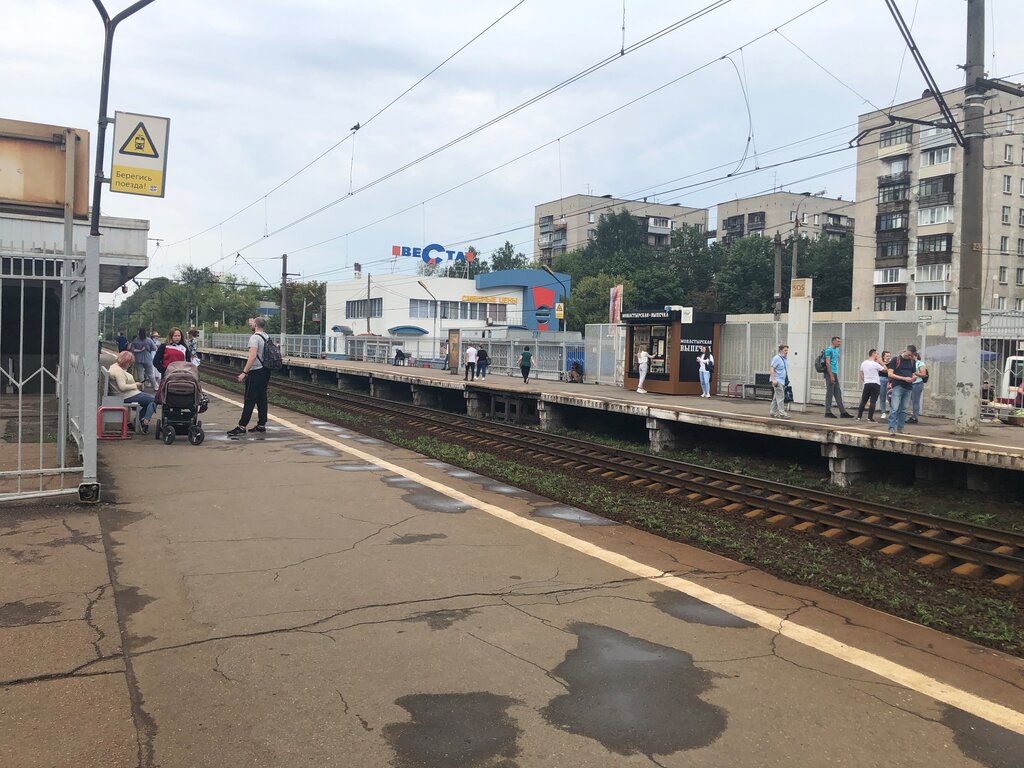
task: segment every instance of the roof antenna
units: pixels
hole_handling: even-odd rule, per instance
[[[625,41],[626,29],[626,0],[623,0],[623,9],[622,32],[622,39],[620,51],[620,56],[624,56]]]

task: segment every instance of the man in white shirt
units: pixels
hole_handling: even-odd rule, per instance
[[[868,358],[861,364],[859,376],[864,385],[856,419],[862,420],[865,405],[869,405],[867,421],[874,423],[874,414],[880,391],[880,383],[879,374],[887,369],[879,362],[877,349],[871,349],[868,354]]]
[[[475,373],[478,354],[477,350],[471,342],[466,348],[464,355],[465,365],[465,373],[464,380],[469,381],[475,380]]]

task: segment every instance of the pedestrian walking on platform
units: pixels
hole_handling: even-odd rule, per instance
[[[831,339],[831,345],[824,350],[825,361],[825,369],[824,374],[826,386],[825,409],[824,417],[829,418],[837,418],[832,411],[833,398],[840,412],[840,418],[854,418],[845,408],[839,378],[839,367],[841,338],[836,336]]]
[[[226,433],[232,437],[245,434],[254,409],[258,412],[257,425],[250,431],[258,433],[266,432],[267,415],[268,407],[267,392],[271,371],[262,364],[267,337],[265,330],[266,319],[260,315],[248,321],[253,332],[247,343],[248,355],[243,365],[243,370],[238,376],[238,382],[245,382],[245,393],[243,409],[238,425]]]
[[[913,424],[917,424],[922,402],[924,386],[928,379],[928,371],[919,353],[915,353],[915,375],[912,388],[912,417],[907,419],[907,423]]]
[[[892,392],[888,422],[888,430],[889,434],[903,433],[907,412],[910,408],[911,404],[916,363],[915,355],[917,351],[915,345],[908,345],[900,355],[891,359],[888,365],[889,377],[892,387]]]
[[[888,351],[882,351],[880,358],[880,362],[884,369],[879,374],[879,405],[878,409],[881,415],[886,415],[889,410],[889,400],[891,396],[891,385],[888,378],[888,364],[891,359],[891,353]]]
[[[476,369],[477,379],[486,380],[486,375],[490,360],[487,350],[482,347],[477,349],[477,360]]]
[[[650,368],[651,356],[646,349],[641,349],[638,353],[637,357],[639,377],[637,392],[643,394],[647,392],[644,388],[645,381]]]
[[[878,361],[877,349],[870,349],[868,355],[860,367],[859,377],[863,385],[862,393],[858,409],[857,420],[861,420],[863,416],[865,405],[868,405],[868,421],[874,423],[874,413],[881,390],[880,374],[887,369]]]
[[[772,359],[770,365],[770,379],[773,389],[773,395],[768,416],[786,419],[790,418],[785,410],[785,388],[789,385],[788,372],[788,345],[783,344],[778,347],[778,352]]]
[[[465,371],[464,380],[471,381],[475,379],[478,354],[477,348],[471,343],[467,345],[464,355]]]
[[[697,359],[699,370],[699,377],[702,390],[702,397],[711,398],[710,383],[714,368],[714,358],[707,346],[703,346],[701,353]]]
[[[528,345],[520,355],[517,361],[522,374],[524,383],[528,383],[529,376],[531,371],[533,355]]]
[[[135,370],[138,375],[139,381],[144,383],[148,380],[155,391],[157,387],[157,381],[153,361],[157,347],[156,343],[152,341],[145,328],[139,328],[137,336],[133,338],[129,344],[128,350],[132,352],[135,363]]]
[[[123,331],[119,331],[116,340],[118,349],[118,353],[125,351],[128,347],[129,341]]]

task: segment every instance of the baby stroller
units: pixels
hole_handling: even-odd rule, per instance
[[[188,435],[190,444],[199,445],[204,441],[205,434],[197,417],[208,409],[208,399],[203,395],[197,367],[188,362],[178,361],[169,364],[161,380],[158,400],[161,410],[155,432],[156,439],[162,439],[167,446],[173,443],[177,435]]]

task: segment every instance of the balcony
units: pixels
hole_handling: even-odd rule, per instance
[[[908,281],[908,274],[906,268],[886,268],[882,269],[875,269],[873,275],[873,285],[877,286],[892,285],[905,285]]]
[[[879,202],[877,208],[878,213],[909,212],[910,207],[910,203],[909,199],[902,199],[898,200],[891,200],[883,202]]]
[[[907,226],[902,228],[882,230],[876,232],[876,240],[880,243],[898,241],[902,241],[909,242]]]
[[[954,200],[954,193],[950,191],[921,196],[917,199],[919,207],[932,207],[938,205],[952,204]]]
[[[898,173],[878,176],[878,185],[889,185],[909,182],[910,178],[910,171],[909,170]]]

